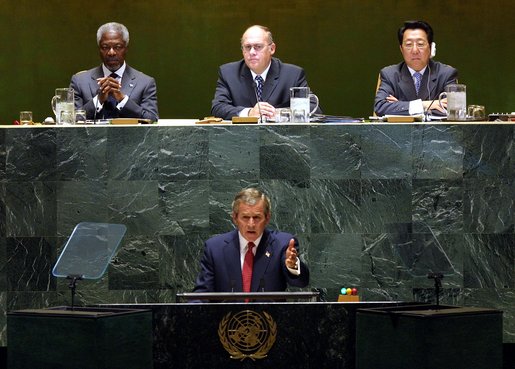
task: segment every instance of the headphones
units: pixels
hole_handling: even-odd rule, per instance
[[[436,44],[437,43],[433,42],[431,44],[430,58],[431,58],[435,57],[436,53]]]

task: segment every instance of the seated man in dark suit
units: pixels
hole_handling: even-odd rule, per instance
[[[452,83],[456,83],[458,73],[456,69],[442,63],[431,60],[434,55],[436,46],[433,42],[433,30],[428,23],[421,21],[408,21],[398,31],[398,39],[404,62],[383,68],[380,72],[381,81],[375,97],[374,110],[378,116],[389,115],[414,115],[429,112],[433,114],[443,114],[444,112],[438,101],[439,94],[444,91],[445,86]],[[446,99],[442,99],[442,104],[446,108]]]
[[[158,116],[156,84],[154,79],[128,66],[125,61],[125,56],[128,50],[129,38],[129,32],[124,25],[115,22],[102,25],[97,32],[97,43],[99,47],[99,51],[103,64],[90,70],[80,72],[72,76],[70,87],[75,90],[75,108],[86,110],[87,119],[132,118],[142,118],[157,122]]]
[[[244,292],[285,291],[288,285],[299,287],[305,287],[309,282],[309,271],[307,267],[298,257],[298,241],[291,234],[265,228],[270,221],[271,209],[269,198],[259,190],[252,188],[241,190],[236,196],[232,205],[232,218],[237,229],[227,233],[215,236],[205,242],[204,253],[201,262],[201,270],[197,278],[194,292]]]
[[[294,65],[283,63],[278,58],[273,58],[276,48],[272,35],[267,27],[256,25],[247,29],[241,39],[241,47],[243,54],[242,60],[225,64],[219,68],[219,76],[211,110],[212,115],[228,120],[235,116],[246,116],[259,117],[260,113],[268,119],[274,118],[276,108],[290,107],[290,87],[308,87],[303,68]],[[313,103],[310,109],[314,109],[315,105]]]

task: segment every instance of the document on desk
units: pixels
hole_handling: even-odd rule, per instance
[[[446,116],[436,115],[428,115],[426,119],[426,121],[447,121],[447,117]]]
[[[424,122],[436,121],[435,122],[443,121],[447,120],[446,116],[432,115],[427,115],[420,114],[416,115],[385,115],[380,117],[374,116],[369,117],[370,122],[379,122],[400,123]]]
[[[326,115],[324,114],[315,114],[310,118],[310,122],[317,123],[360,123],[364,122],[364,118],[358,118],[347,116]]]
[[[420,114],[421,115],[407,115],[409,116],[403,115],[385,115],[384,117],[387,122],[401,123],[418,122],[422,122],[424,119],[424,115]]]

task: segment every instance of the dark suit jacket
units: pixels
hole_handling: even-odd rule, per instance
[[[252,107],[257,103],[255,90],[255,86],[250,69],[246,65],[243,60],[222,65],[219,69],[219,75],[214,98],[212,102],[211,115],[229,120],[234,116],[238,116],[241,110]],[[263,87],[262,100],[269,103],[276,108],[290,107],[290,93],[289,89],[292,87],[304,87],[308,86],[303,69],[295,65],[283,63],[279,59],[273,58]],[[313,104],[311,110],[315,105]]]
[[[119,117],[126,118],[139,118],[150,119],[153,121],[158,121],[158,114],[156,84],[153,78],[127,65],[121,81],[122,88],[122,92],[129,97],[128,101],[119,113]],[[97,67],[86,71],[79,72],[72,76],[70,85],[75,91],[75,109],[85,109],[87,114],[87,119],[103,119],[103,110],[95,114],[95,107],[93,101],[98,92],[97,78],[103,78],[104,76],[101,65]]]
[[[375,97],[374,110],[378,116],[382,116],[386,114],[399,115],[409,115],[409,102],[416,99],[429,100],[437,99],[433,104],[438,104],[438,95],[444,91],[445,86],[451,83],[456,83],[458,71],[452,67],[436,61],[430,60],[429,64],[424,73],[419,92],[417,96],[412,77],[405,62],[383,68],[380,72],[381,83]],[[395,97],[400,101],[394,102],[389,102],[385,100],[389,94]]]
[[[242,271],[241,267],[239,239],[237,229],[233,231],[213,237],[205,242],[204,253],[201,262],[201,270],[197,278],[194,292],[242,292]],[[300,262],[301,275],[297,276],[290,274],[285,265],[285,252],[292,235],[287,233],[265,229],[263,236],[256,250],[251,285],[251,292],[267,291],[285,291],[288,284],[297,287],[305,287],[309,282],[309,270],[304,263]],[[298,250],[298,242],[295,238],[295,246]]]

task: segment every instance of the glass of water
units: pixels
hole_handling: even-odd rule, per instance
[[[61,110],[60,114],[60,118],[59,120],[61,125],[71,125],[75,124],[75,117],[73,113],[73,111],[65,110]]]
[[[275,114],[274,121],[277,123],[289,123],[291,120],[291,110],[288,108],[278,108],[276,109],[275,110]]]
[[[20,124],[24,125],[28,125],[33,124],[33,118],[32,111],[21,111],[20,114]]]
[[[86,122],[86,111],[82,109],[79,109],[75,111],[75,123],[78,124],[85,124]]]
[[[309,117],[308,119],[307,113],[305,109],[295,109],[293,110],[292,111],[292,122],[300,123],[309,122]]]

